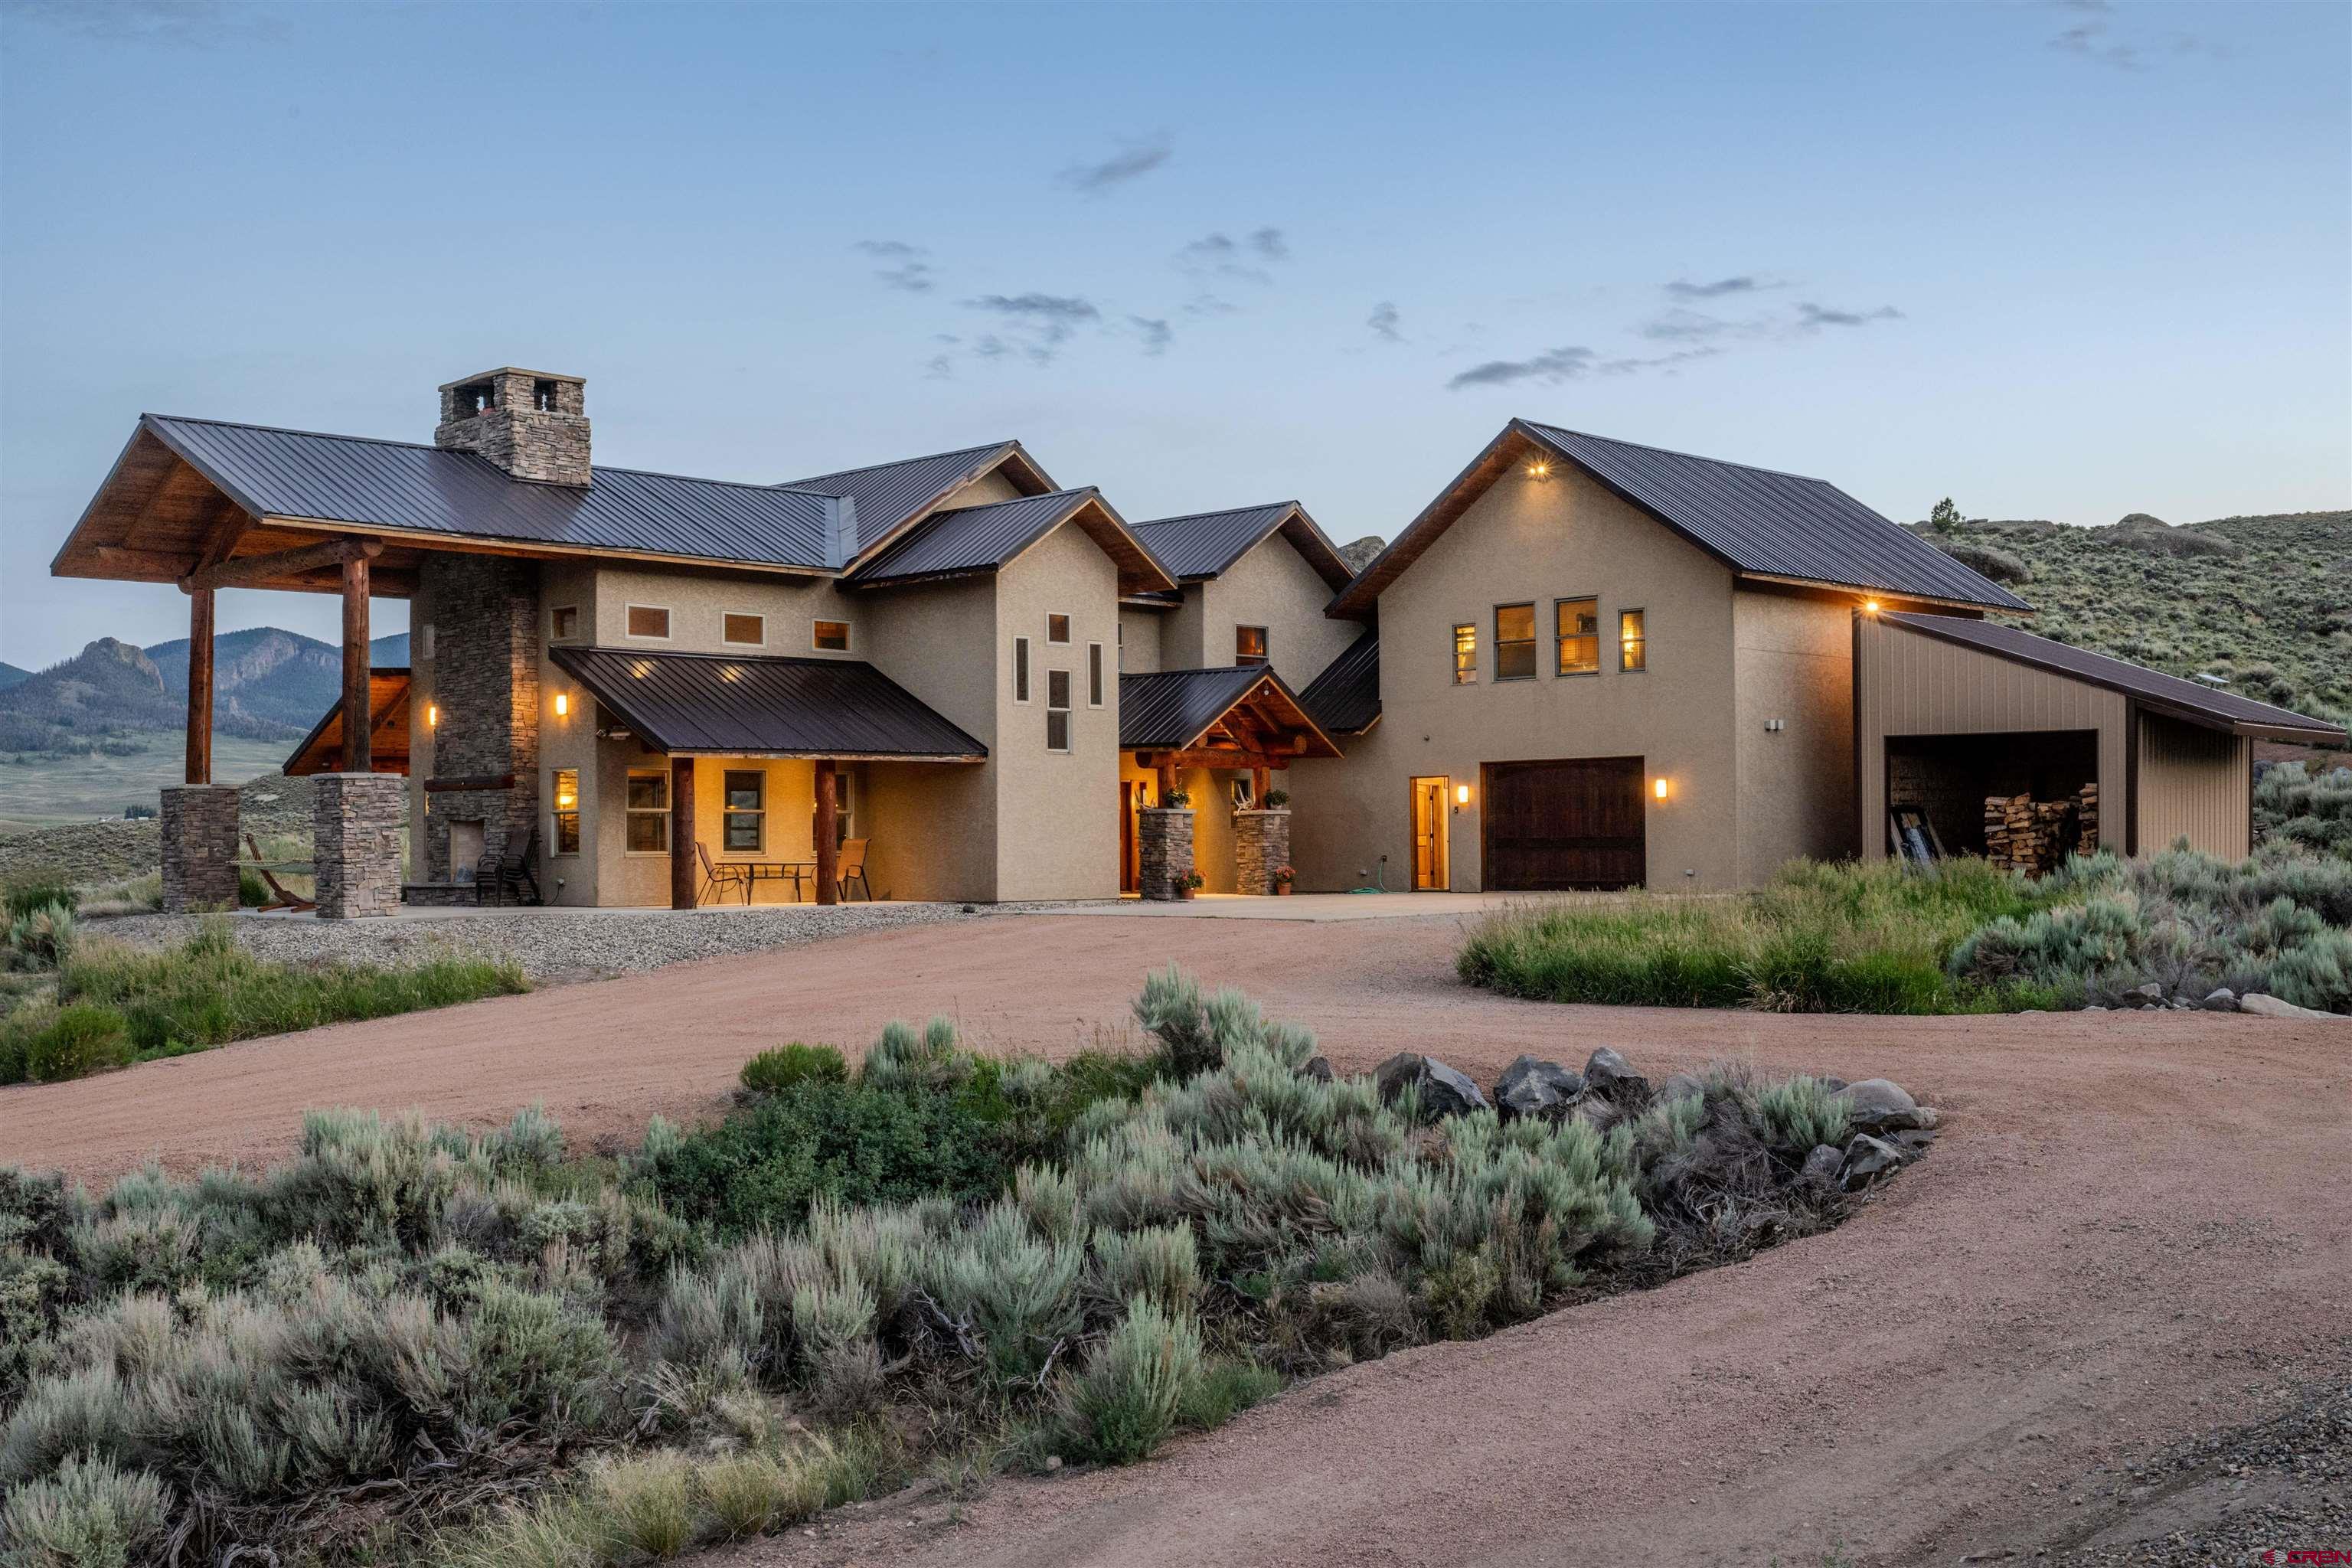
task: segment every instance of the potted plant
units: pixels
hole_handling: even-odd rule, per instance
[[[1269,810],[1286,809],[1289,805],[1290,797],[1286,791],[1279,788],[1274,788],[1267,792],[1263,802],[1264,808]]]
[[[1189,793],[1181,789],[1175,789],[1166,793],[1160,804],[1164,809],[1178,809],[1188,808],[1192,803]]]
[[[1277,896],[1288,896],[1292,894],[1297,874],[1294,867],[1285,864],[1276,868],[1272,874],[1274,894]]]
[[[1194,899],[1196,894],[1204,885],[1204,878],[1196,869],[1176,879],[1175,888],[1179,899],[1189,900]]]

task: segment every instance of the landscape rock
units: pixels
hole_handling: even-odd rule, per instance
[[[1372,1076],[1375,1088],[1383,1102],[1392,1101],[1406,1086],[1417,1081],[1424,1058],[1416,1053],[1401,1052],[1376,1066]]]
[[[1379,1065],[1373,1075],[1375,1086],[1384,1102],[1391,1102],[1409,1086],[1417,1089],[1423,1110],[1438,1116],[1454,1115],[1487,1108],[1486,1099],[1476,1084],[1465,1074],[1437,1059],[1409,1052],[1400,1053]]]
[[[2207,994],[2201,1005],[2208,1009],[2221,1011],[2239,1011],[2238,999],[2234,992],[2227,987],[2219,987]]]
[[[2237,1011],[2276,1018],[2352,1023],[2352,1016],[2303,1007],[2264,993],[2250,993],[2239,999]]]
[[[1814,1147],[1808,1155],[1801,1171],[1800,1179],[1804,1184],[1819,1187],[1832,1187],[1836,1185],[1845,1159],[1844,1152],[1835,1145],[1822,1144]]]
[[[1875,1079],[1848,1085],[1833,1096],[1847,1106],[1851,1125],[1859,1132],[1873,1133],[1917,1128],[1923,1125],[1918,1106],[1909,1093],[1888,1079]]]
[[[1704,1093],[1704,1086],[1696,1076],[1682,1071],[1670,1076],[1659,1088],[1658,1098],[1664,1100],[1682,1098],[1701,1098]]]
[[[1493,1098],[1496,1110],[1506,1121],[1521,1116],[1560,1120],[1584,1090],[1583,1078],[1559,1064],[1522,1054],[1507,1068],[1495,1085]]]
[[[1629,1062],[1613,1048],[1603,1047],[1592,1051],[1582,1075],[1587,1091],[1613,1100],[1640,1100],[1648,1097],[1650,1084],[1645,1077],[1633,1069]]]
[[[1299,1070],[1299,1076],[1317,1081],[1327,1083],[1333,1081],[1334,1072],[1327,1058],[1318,1055],[1309,1058]]]
[[[2160,1003],[2164,997],[2164,988],[2158,983],[2150,982],[2133,988],[2132,994],[2141,997],[2151,1003]]]
[[[1898,1168],[1904,1160],[1904,1152],[1892,1143],[1865,1133],[1856,1135],[1848,1144],[1844,1152],[1843,1184],[1847,1191],[1856,1191],[1869,1184],[1872,1181]]]

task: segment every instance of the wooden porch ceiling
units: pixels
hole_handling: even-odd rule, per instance
[[[1277,680],[1263,678],[1207,727],[1181,747],[1136,749],[1137,765],[1147,767],[1206,767],[1230,769],[1282,769],[1301,759],[1340,757],[1341,752]]]

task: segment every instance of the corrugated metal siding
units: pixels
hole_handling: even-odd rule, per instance
[[[1865,858],[1886,854],[1885,741],[1890,737],[2087,730],[2098,731],[2098,772],[2103,816],[2120,825],[2126,777],[2126,698],[2097,686],[1929,636],[1885,616],[1860,618],[1855,676],[1861,842]]]
[[[642,652],[561,647],[548,650],[553,662],[579,679],[600,702],[657,751],[737,755],[985,758],[986,747],[866,663],[849,660]]]
[[[486,539],[774,565],[825,567],[829,524],[840,504],[829,496],[601,467],[587,489],[517,481],[480,456],[425,446],[148,415],[143,421],[158,437],[252,512]]]
[[[1123,749],[1181,747],[1192,742],[1264,679],[1276,679],[1263,665],[1125,674],[1119,679],[1120,744]]]
[[[1367,632],[1340,654],[1304,689],[1300,695],[1303,706],[1329,734],[1353,734],[1367,729],[1381,714],[1378,633]]]
[[[2160,852],[2184,836],[2193,848],[2232,860],[2252,853],[2251,803],[2252,740],[2144,711],[2140,719],[2137,779],[2138,851],[2145,856]]]
[[[846,496],[855,501],[859,535],[857,549],[866,549],[961,485],[992,466],[1013,449],[1012,442],[998,443],[785,482],[780,489]]]
[[[852,574],[853,584],[874,584],[956,573],[996,570],[1097,496],[1091,488],[938,512]]]

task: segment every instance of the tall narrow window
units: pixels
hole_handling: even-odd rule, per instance
[[[628,605],[625,611],[625,634],[634,638],[667,640],[670,636],[670,612],[667,607],[634,605]]]
[[[1621,611],[1620,618],[1621,670],[1630,672],[1639,672],[1646,669],[1646,644],[1644,610],[1637,608]]]
[[[1105,679],[1103,647],[1099,642],[1088,643],[1088,706],[1094,708],[1103,707],[1105,700]]]
[[[832,620],[816,620],[814,624],[812,647],[817,651],[847,651],[850,644],[850,628],[846,622]]]
[[[630,771],[626,782],[626,852],[633,854],[663,854],[669,850],[670,774],[665,770]]]
[[[730,771],[723,773],[722,848],[729,852],[757,853],[764,849],[764,773],[757,770]]]
[[[1065,614],[1048,614],[1047,642],[1054,644],[1066,644],[1071,640],[1069,616]]]
[[[1116,628],[1116,642],[1118,659],[1118,667],[1122,672],[1124,669],[1124,623],[1120,622]]]
[[[1532,603],[1497,606],[1495,613],[1496,664],[1495,678],[1497,681],[1533,679],[1536,675],[1536,645]]]
[[[1235,665],[1240,666],[1263,666],[1268,661],[1269,640],[1267,629],[1263,626],[1236,626]]]
[[[744,646],[761,646],[764,644],[764,617],[759,615],[730,613],[723,615],[722,637],[727,644]]]
[[[1564,676],[1598,673],[1600,668],[1598,647],[1598,598],[1586,597],[1556,601],[1556,636],[1558,647],[1558,673]]]
[[[553,774],[552,803],[552,852],[558,854],[579,854],[581,840],[578,772],[572,769],[557,769]]]
[[[1478,658],[1475,624],[1462,623],[1454,626],[1452,637],[1454,684],[1474,684],[1477,679]]]
[[[1031,700],[1030,642],[1025,636],[1014,638],[1014,700],[1023,704]]]
[[[1070,727],[1070,672],[1055,668],[1048,672],[1047,721],[1046,742],[1049,751],[1066,752],[1071,750]]]

